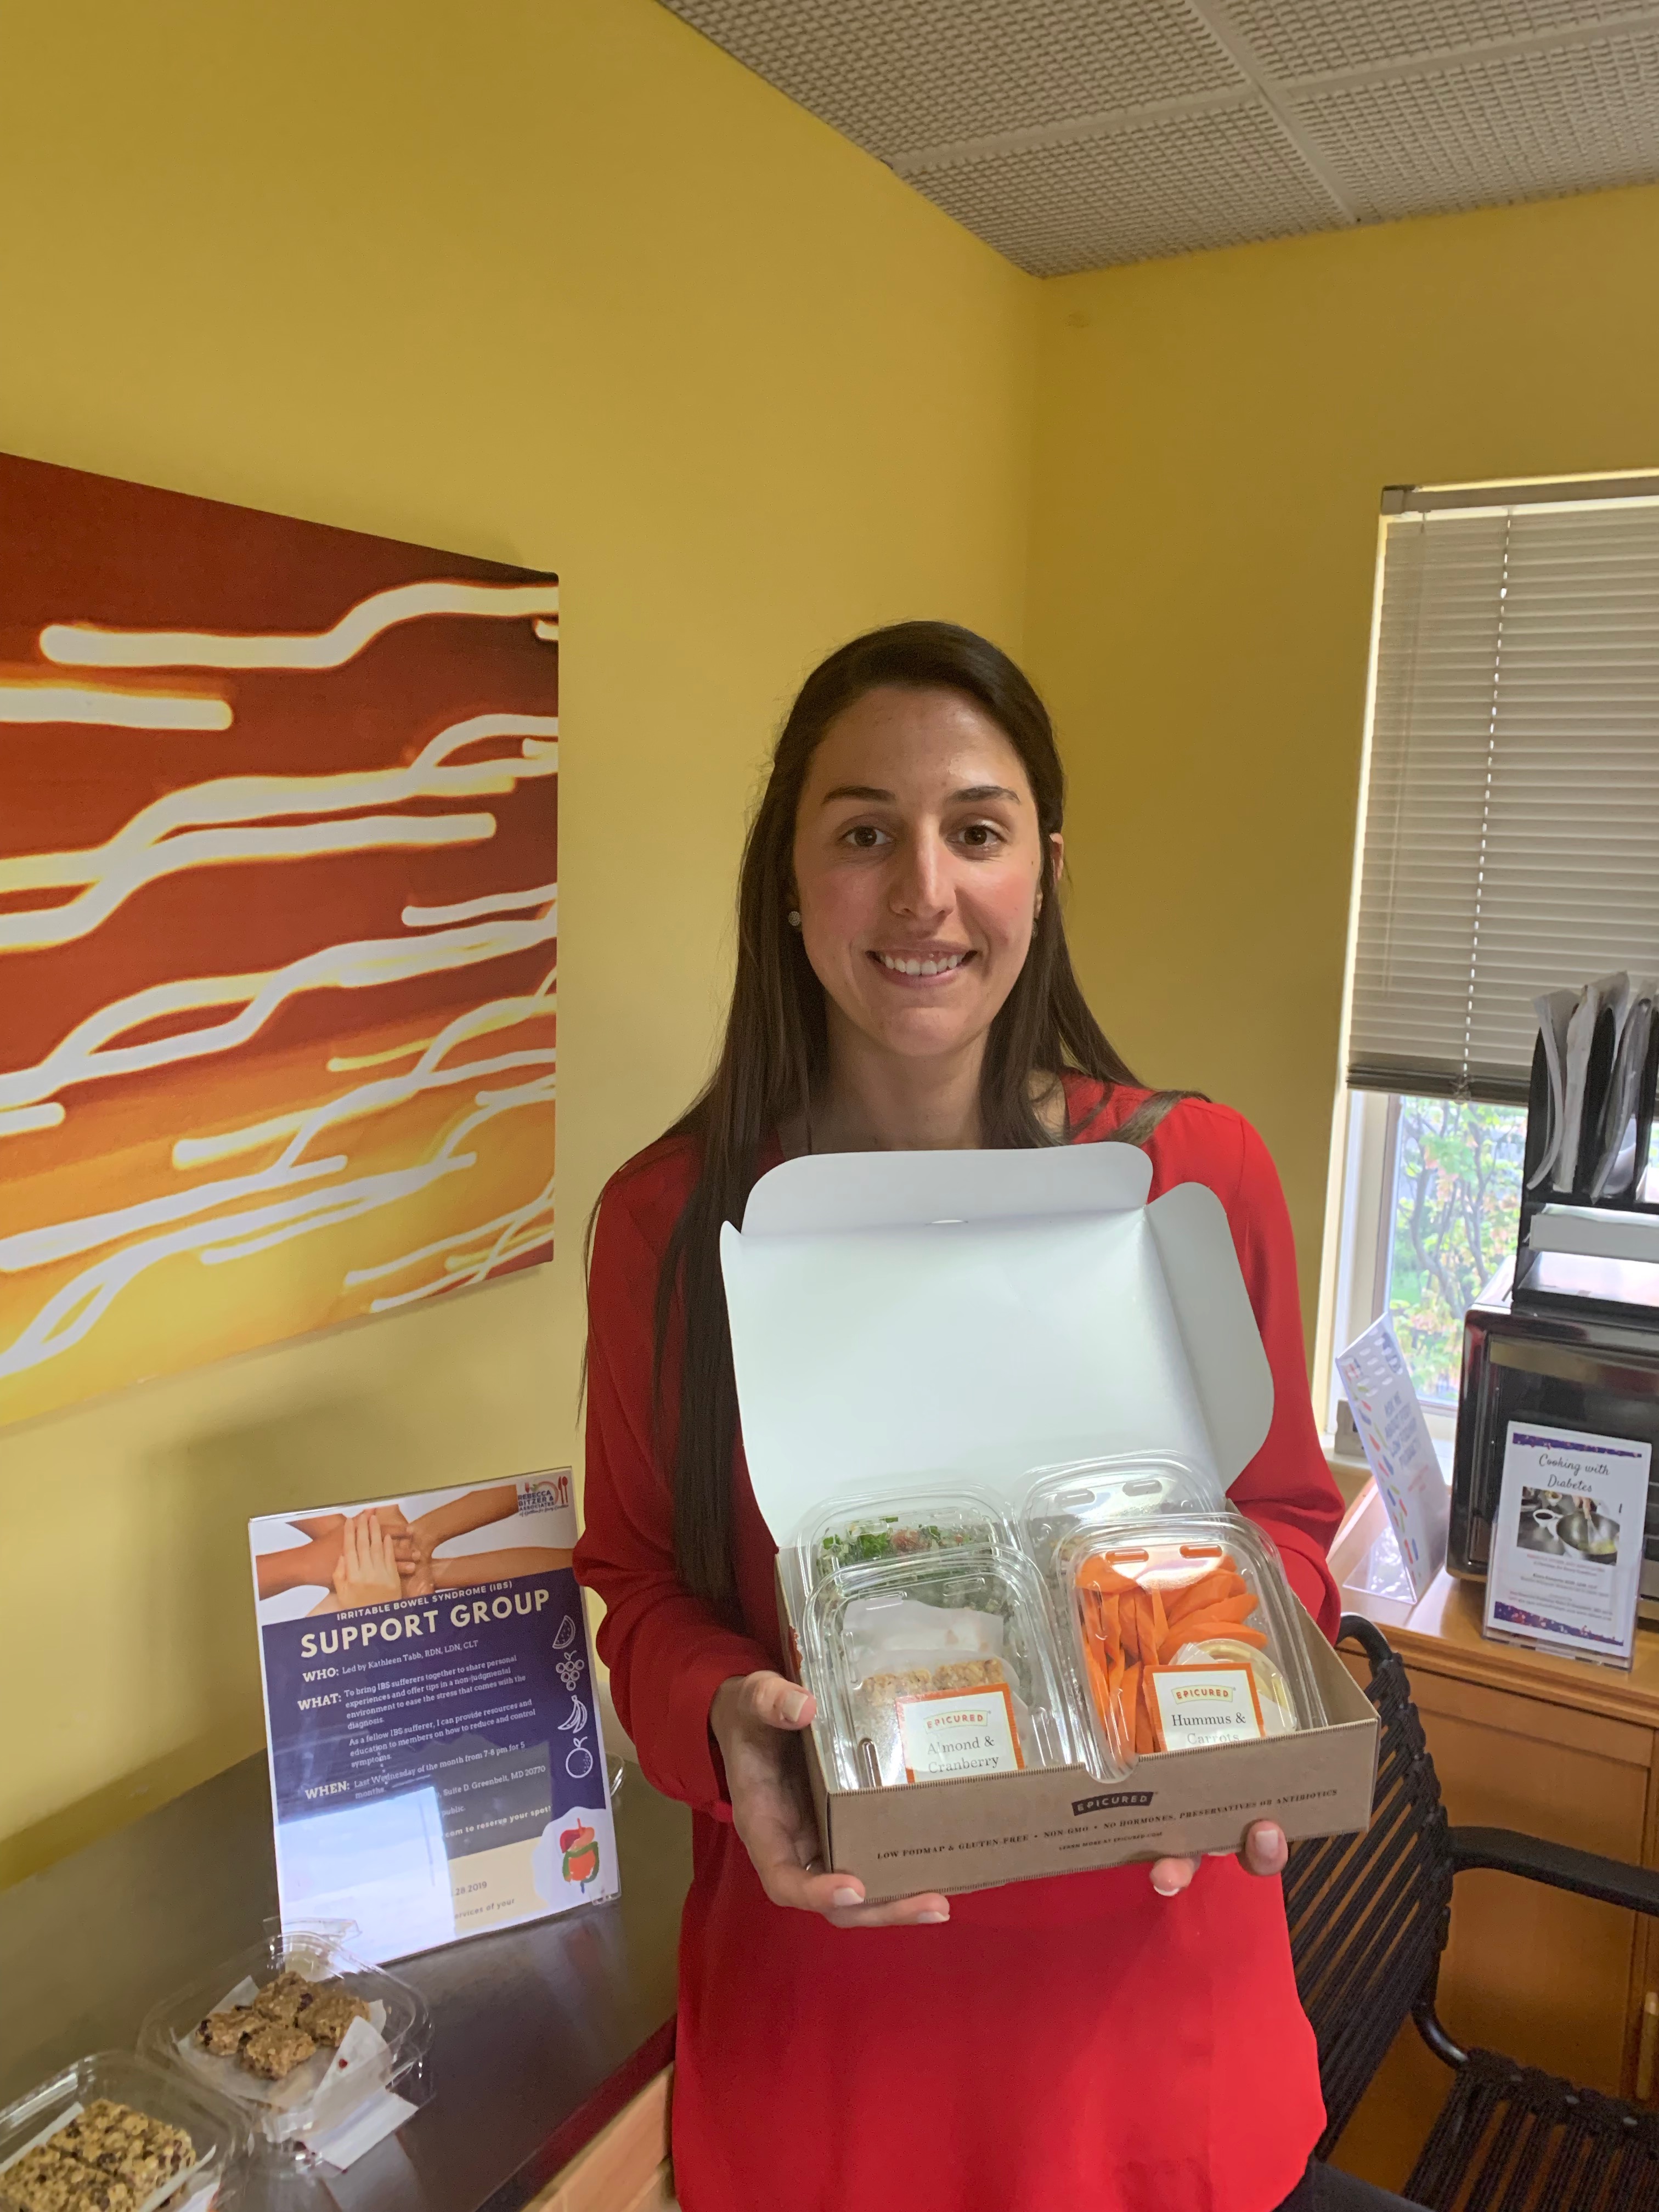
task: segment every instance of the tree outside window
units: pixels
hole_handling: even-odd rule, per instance
[[[1387,1304],[1421,1399],[1455,1406],[1460,1387],[1463,1315],[1502,1261],[1514,1252],[1517,1231],[1526,1122],[1524,1109],[1453,1099],[1401,1097],[1400,1106]]]

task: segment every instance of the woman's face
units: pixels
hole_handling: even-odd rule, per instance
[[[807,956],[836,1010],[872,1043],[908,1059],[950,1054],[983,1036],[1010,993],[1029,951],[1040,892],[1042,843],[1031,791],[1018,753],[996,723],[970,700],[954,690],[884,687],[867,693],[831,723],[811,761],[799,808],[793,851],[795,894]],[[1057,875],[1060,839],[1054,837]]]

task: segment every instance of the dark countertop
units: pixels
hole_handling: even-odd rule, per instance
[[[431,2102],[344,2174],[329,2174],[329,2191],[348,2212],[517,2212],[672,2056],[678,1921],[690,1877],[690,1814],[653,1791],[631,1764],[615,1803],[622,1896],[562,1917],[472,1939],[393,1965],[432,2007]],[[266,1760],[261,1753],[0,1895],[0,2105],[9,2101],[76,2057],[95,2050],[133,2047],[143,2017],[158,1999],[256,1940],[276,1907]],[[255,2204],[295,2195],[262,2183],[263,2165],[249,2191]]]

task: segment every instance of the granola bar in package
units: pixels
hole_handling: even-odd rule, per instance
[[[425,2067],[433,2034],[429,2013],[421,1995],[400,1978],[356,1959],[333,1929],[283,1928],[268,1922],[265,1939],[174,1992],[151,2010],[141,2030],[140,2050],[157,2064],[183,2075],[239,2108],[257,2144],[305,2154],[312,2142],[340,2125],[373,2097],[388,2090],[416,2106],[429,2094]]]
[[[249,2149],[249,2131],[235,2107],[207,2087],[186,2083],[128,2052],[102,2052],[82,2057],[0,2111],[0,2206],[7,2212],[208,2212],[218,2198],[234,2195]]]
[[[1293,1598],[1276,1551],[1262,1532],[1227,1504],[1212,1482],[1177,1460],[1117,1461],[1049,1470],[1032,1486],[1023,1521],[1027,1540],[1068,1624],[1073,1682],[1104,1759],[1124,1765],[1147,1753],[1250,1741],[1326,1724],[1324,1706],[1303,1647]]]

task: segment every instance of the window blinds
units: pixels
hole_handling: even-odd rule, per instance
[[[1524,1101],[1535,1032],[1533,996],[1618,969],[1659,975],[1659,500],[1650,494],[1545,507],[1532,487],[1506,507],[1422,507],[1387,521],[1350,1013],[1349,1082],[1357,1088]]]

